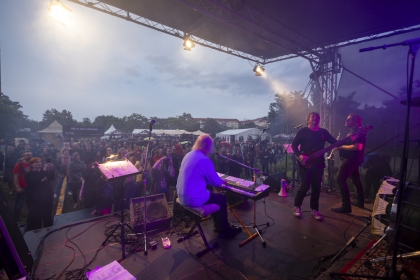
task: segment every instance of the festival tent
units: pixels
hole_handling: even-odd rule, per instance
[[[147,134],[148,134],[149,129],[145,128],[146,129],[135,129],[132,131],[132,135]]]
[[[119,135],[123,134],[123,132],[119,130],[117,130],[112,124],[111,127],[103,134],[106,135]]]
[[[261,132],[259,129],[255,128],[250,128],[246,129],[232,129],[221,132],[216,134],[216,138],[217,136],[225,141],[232,142],[238,140],[242,136],[245,142],[248,137],[249,136],[254,137],[258,136]],[[265,136],[263,135],[261,140],[265,139]]]
[[[61,142],[60,140],[62,137],[63,128],[61,124],[56,121],[53,121],[48,127],[38,132],[40,134],[40,138],[48,142],[53,144],[57,147],[61,147]]]
[[[199,130],[196,131],[191,133],[194,135],[200,136],[201,135],[206,133]]]

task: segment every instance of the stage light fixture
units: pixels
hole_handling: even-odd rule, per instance
[[[184,45],[184,50],[188,51],[192,51],[190,50],[195,47],[195,44],[190,40],[189,36],[186,36],[184,40],[183,47]]]
[[[262,76],[262,74],[265,70],[262,66],[258,65],[256,65],[253,70],[255,72],[255,76]]]
[[[50,5],[47,7],[50,13],[51,18],[63,25],[65,26],[69,24],[72,19],[71,15],[72,11],[71,9],[67,7],[62,3],[58,0],[51,0]]]

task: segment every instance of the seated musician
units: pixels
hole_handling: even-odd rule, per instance
[[[212,214],[215,230],[220,238],[233,236],[240,232],[242,228],[230,227],[227,217],[227,207],[225,195],[211,192],[206,188],[207,184],[217,187],[227,183],[227,182],[219,177],[215,170],[213,163],[208,157],[213,151],[213,140],[208,134],[199,136],[192,149],[192,151],[185,155],[181,163],[178,180],[176,186],[179,198],[181,204],[188,207],[196,207],[208,204],[217,204],[221,210]]]

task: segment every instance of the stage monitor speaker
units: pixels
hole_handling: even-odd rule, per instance
[[[4,268],[9,279],[19,279],[26,276],[30,277],[34,261],[16,221],[13,216],[9,206],[4,198],[3,192],[0,189],[0,261],[4,267]]]
[[[143,232],[143,227],[145,221],[146,224],[146,231],[158,231],[168,229],[170,226],[170,222],[172,218],[166,199],[165,194],[161,194],[146,196],[146,217],[144,217],[144,197],[132,198],[130,202],[130,216],[131,224],[133,228],[136,232]]]
[[[264,184],[266,184],[270,186],[272,192],[279,192],[281,187],[281,181],[282,179],[286,179],[287,180],[285,172],[281,172],[273,174],[269,176],[268,176],[264,182]]]

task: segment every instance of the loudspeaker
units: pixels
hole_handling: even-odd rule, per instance
[[[0,189],[0,261],[4,267],[4,268],[9,279],[19,279],[26,276],[30,277],[34,261],[28,248],[21,232],[13,216],[9,206],[5,200],[2,192]]]
[[[274,192],[279,192],[281,187],[281,181],[282,179],[286,179],[287,180],[285,172],[280,172],[278,173],[273,174],[269,176],[268,176],[264,182],[264,184],[268,185],[271,187],[271,191]]]
[[[144,223],[146,223],[146,231],[150,231],[154,230],[158,231],[168,229],[170,226],[170,222],[172,218],[166,199],[165,194],[161,194],[146,196],[146,215],[144,218],[144,197],[132,198],[130,201],[130,216],[131,224],[133,228],[136,232],[142,232]]]

